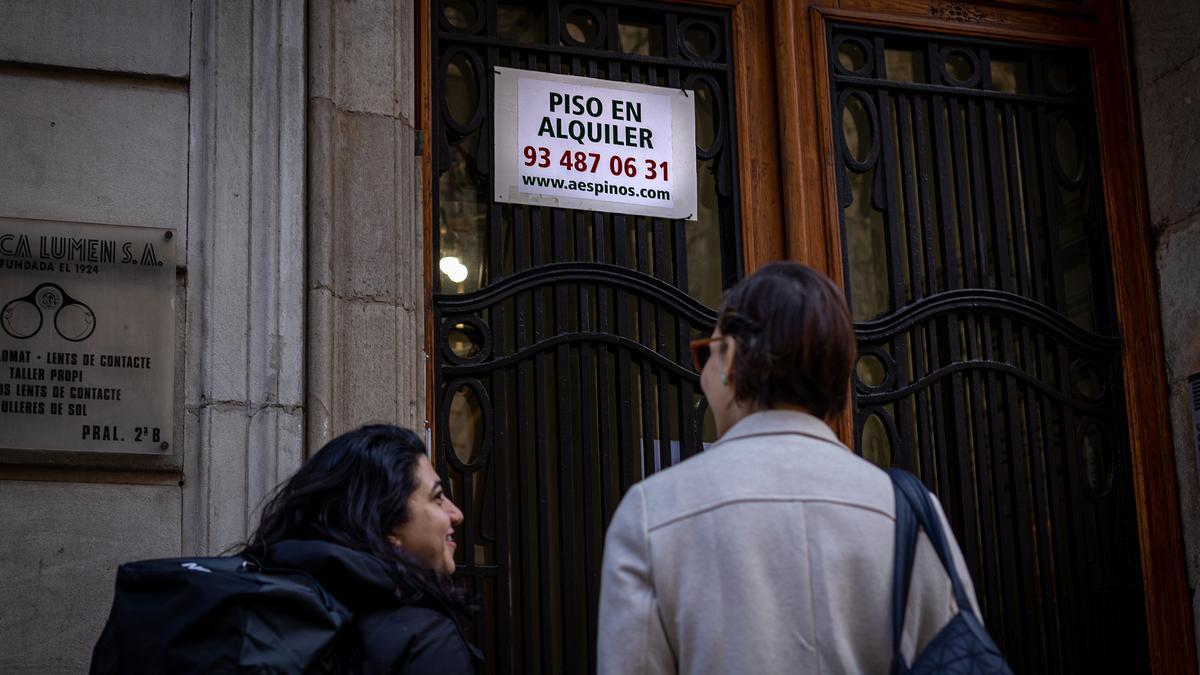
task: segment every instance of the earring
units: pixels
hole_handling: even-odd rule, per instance
[[[724,386],[728,386],[728,376],[726,373],[722,373],[721,376],[720,381],[723,387]]]

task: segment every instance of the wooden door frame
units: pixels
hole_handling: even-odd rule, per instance
[[[774,32],[771,0],[710,0],[688,3],[683,0],[668,0],[682,4],[701,4],[728,9],[732,13],[734,59],[735,97],[737,120],[739,182],[742,193],[741,215],[743,264],[747,274],[767,263],[786,258],[783,177],[782,165],[788,155],[780,153],[780,129],[778,114],[776,67],[772,41],[764,38]]]
[[[1044,2],[996,2],[988,5],[900,0],[779,0],[775,5],[775,47],[778,58],[779,115],[782,132],[785,231],[788,257],[820,269],[841,284],[844,278],[840,221],[836,199],[836,182],[825,32],[826,21],[840,20],[953,34],[1089,48],[1092,57],[1097,129],[1118,323],[1123,340],[1122,361],[1150,662],[1153,673],[1195,673],[1196,645],[1185,565],[1168,402],[1142,149],[1130,61],[1128,30],[1123,2],[1088,2],[1071,11],[1046,12]],[[852,438],[852,413],[847,410],[838,427],[844,438]]]

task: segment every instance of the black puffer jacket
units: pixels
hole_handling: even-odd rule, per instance
[[[405,605],[399,600],[394,579],[386,563],[371,554],[322,541],[304,540],[288,540],[276,544],[267,551],[264,562],[269,566],[302,570],[310,574],[332,595],[354,612],[355,617],[343,640],[339,637],[339,660],[344,670],[354,674],[441,675],[475,674],[482,654],[467,641],[453,613],[435,598],[427,597],[415,603]]]

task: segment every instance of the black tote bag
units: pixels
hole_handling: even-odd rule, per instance
[[[887,470],[895,488],[896,516],[893,603],[893,651],[891,675],[1013,675],[1000,651],[972,610],[971,604],[956,570],[940,520],[923,483],[914,474],[894,468]],[[924,530],[950,578],[959,612],[928,643],[909,666],[901,653],[900,643],[919,529]]]

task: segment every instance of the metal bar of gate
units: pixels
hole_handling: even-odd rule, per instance
[[[999,414],[992,415],[998,427],[994,434],[996,455],[1000,458],[998,474],[1007,480],[1007,489],[998,487],[1004,508],[1012,514],[1011,520],[1017,531],[1013,533],[1007,526],[1001,531],[1008,532],[1012,547],[1005,549],[1016,553],[1005,558],[1012,563],[1012,587],[1019,591],[1009,596],[1021,617],[1029,615],[1034,598],[1021,583],[1022,579],[1033,578],[1034,573],[1028,548],[1028,514],[1024,504],[1023,462],[1015,461],[1013,446],[1016,437],[1015,418],[1012,408],[1013,382],[1011,375],[989,376],[989,392]],[[1007,211],[999,134],[997,127],[995,102],[990,96],[982,100],[984,151],[988,161],[985,168],[988,184],[996,277],[999,290],[1014,292],[1016,288],[1008,236],[1009,215]],[[1011,324],[1009,318],[1000,317],[999,344],[992,345],[992,332],[985,333],[985,344],[990,360],[1006,361],[1011,340]],[[1018,649],[1023,657],[1035,657],[1038,638],[1033,634],[1030,621],[1017,621],[1016,626],[1022,641]],[[983,78],[990,78],[988,49],[981,49],[980,68]]]
[[[965,199],[957,192],[950,166],[955,163],[947,116],[954,114],[943,97],[935,95],[932,100],[932,152],[937,179],[935,183],[941,232],[942,258],[948,291],[962,287],[965,274],[958,255],[959,245],[966,247],[966,242],[957,237],[956,214],[952,204],[956,201],[965,203]],[[951,428],[941,442],[948,443],[952,433],[958,452],[953,460],[957,467],[957,485],[952,494],[957,493],[961,516],[957,525],[966,542],[972,543],[978,541],[974,480],[971,470],[970,457],[962,454],[970,451],[966,430],[962,422],[966,419],[963,406],[963,377],[958,373],[951,375],[950,394],[952,413]],[[949,364],[961,361],[959,314],[951,313],[946,316],[946,346]],[[979,575],[979,567],[974,556],[967,557],[973,578]],[[933,57],[937,52],[931,45],[928,58],[931,73],[937,62]]]
[[[928,293],[932,295],[938,291],[937,263],[935,259],[934,226],[933,221],[936,217],[930,193],[936,189],[936,183],[931,180],[933,172],[929,164],[933,161],[930,132],[933,126],[927,117],[940,116],[940,110],[929,108],[929,102],[920,95],[913,98],[914,112],[914,129],[916,134],[917,184]],[[953,493],[950,468],[951,458],[948,454],[948,441],[950,434],[947,423],[943,398],[943,386],[935,384],[932,388],[933,436],[928,440],[936,453],[938,493],[949,499]],[[936,318],[928,322],[926,330],[928,367],[924,370],[926,374],[936,372],[941,366],[941,352],[938,336],[939,329],[944,323]],[[949,271],[945,269],[943,264],[943,273],[949,278]]]

